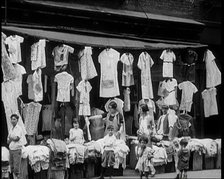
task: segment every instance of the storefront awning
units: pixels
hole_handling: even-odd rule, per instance
[[[100,7],[95,5],[94,6],[88,5],[77,4],[74,2],[69,2],[71,3],[65,2],[48,1],[34,0],[22,0],[25,2],[29,4],[38,5],[45,7],[60,8],[72,10],[76,10],[88,12],[92,12],[101,13],[105,15],[115,15],[126,16],[136,18],[140,18],[152,20],[157,20],[161,21],[174,22],[182,23],[191,24],[197,25],[204,26],[204,24],[200,22],[196,21],[192,19],[189,19],[177,17],[164,15],[159,15],[145,12],[141,12],[128,10],[121,9],[123,10],[117,9],[112,9],[104,7]]]
[[[146,39],[149,41],[137,40],[127,39],[125,38],[105,37],[93,35],[88,35],[60,32],[47,30],[26,28],[11,26],[2,26],[2,30],[10,31],[14,33],[24,34],[40,38],[44,38],[53,41],[58,41],[58,42],[74,44],[79,45],[97,47],[110,47],[114,48],[135,49],[161,49],[170,48],[174,49],[187,48],[189,47],[194,48],[199,48],[208,46],[198,43],[186,43],[182,42],[178,43],[179,42],[173,43],[167,43],[164,39],[162,43],[158,42],[150,42],[149,43],[150,39]]]

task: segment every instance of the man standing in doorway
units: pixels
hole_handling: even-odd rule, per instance
[[[7,138],[7,143],[9,144],[10,154],[10,166],[13,174],[13,178],[16,179],[20,179],[20,173],[21,161],[22,147],[23,145],[22,138],[26,136],[23,136],[22,128],[18,125],[19,116],[16,114],[12,114],[10,118],[11,118],[11,121],[12,127],[9,132],[9,134]]]

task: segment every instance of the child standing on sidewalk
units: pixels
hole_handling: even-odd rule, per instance
[[[141,136],[139,140],[139,144],[136,148],[136,154],[138,161],[135,169],[139,171],[140,175],[140,178],[142,179],[143,174],[148,179],[149,171],[151,171],[151,176],[154,176],[156,172],[151,160],[153,158],[153,154],[154,152],[152,148],[147,146],[148,142],[148,137],[144,136]]]
[[[102,161],[101,165],[102,169],[100,179],[104,179],[104,176],[106,168],[110,169],[109,170],[109,176],[111,179],[113,168],[115,161],[114,147],[116,140],[116,138],[114,134],[114,126],[112,125],[110,125],[107,127],[108,133],[103,139],[103,147],[104,149],[102,157]]]
[[[179,151],[178,152],[178,162],[177,167],[180,172],[179,177],[181,179],[187,179],[187,171],[189,168],[189,164],[190,152],[188,148],[187,149],[188,140],[186,138],[182,138],[184,139],[181,139],[180,144],[181,147]]]

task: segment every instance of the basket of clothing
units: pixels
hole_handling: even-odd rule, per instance
[[[69,168],[68,157],[68,150],[64,141],[56,139],[48,139],[47,142],[48,146],[49,144],[50,152],[50,179],[63,179],[65,176],[65,171]]]
[[[87,178],[97,176],[101,175],[99,174],[101,173],[97,173],[97,169],[99,170],[100,166],[98,166],[99,168],[96,168],[97,164],[100,163],[99,157],[100,159],[101,155],[100,150],[101,152],[100,146],[97,142],[93,140],[93,141],[83,144],[87,147],[88,152],[87,154],[87,158],[85,160],[85,177]]]
[[[7,179],[9,178],[10,168],[9,162],[10,158],[9,151],[6,147],[2,146],[1,149],[1,164],[2,178],[4,179],[8,178]]]
[[[33,178],[37,179],[39,178],[43,179],[45,178],[47,179],[47,172],[49,168],[50,150],[47,146],[39,145],[29,145],[25,147],[24,146],[22,150],[22,154],[23,168],[26,164],[28,158],[29,167],[32,169],[28,171],[30,172],[29,173],[28,177],[29,179]],[[24,169],[24,173],[23,175],[25,178],[26,174],[26,169]]]
[[[191,153],[190,162],[190,168],[194,171],[202,170],[203,168],[203,154],[207,153],[206,152],[206,150],[204,146],[201,142],[200,139],[192,138],[193,139],[189,139],[188,143],[188,147]]]
[[[174,154],[175,152],[173,144],[171,141],[166,141],[162,140],[160,143],[162,147],[166,150],[167,158],[167,164],[165,166],[165,173],[175,172],[175,167]]]
[[[215,169],[215,165],[216,157],[218,151],[217,144],[215,141],[216,140],[210,139],[200,139],[200,142],[204,145],[206,152],[203,156],[203,168],[206,169]]]
[[[167,155],[166,151],[164,147],[159,147],[155,145],[152,145],[152,150],[153,148],[154,152],[152,160],[154,166],[156,171],[156,174],[165,173],[165,166],[167,163]]]

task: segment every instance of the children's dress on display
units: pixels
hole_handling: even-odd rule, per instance
[[[119,96],[120,94],[119,87],[118,83],[117,64],[120,58],[120,53],[115,50],[111,48],[110,49],[106,49],[101,52],[98,57],[98,62],[99,62],[101,67],[100,88],[100,97],[108,98],[111,97]]]
[[[153,98],[153,92],[151,76],[151,67],[153,66],[154,62],[151,57],[147,52],[142,52],[139,57],[137,66],[141,71],[141,84],[142,94],[142,98],[145,99]]]
[[[171,50],[164,50],[161,55],[160,58],[161,59],[163,60],[163,77],[173,77],[173,62],[176,61],[176,57],[173,51]]]

